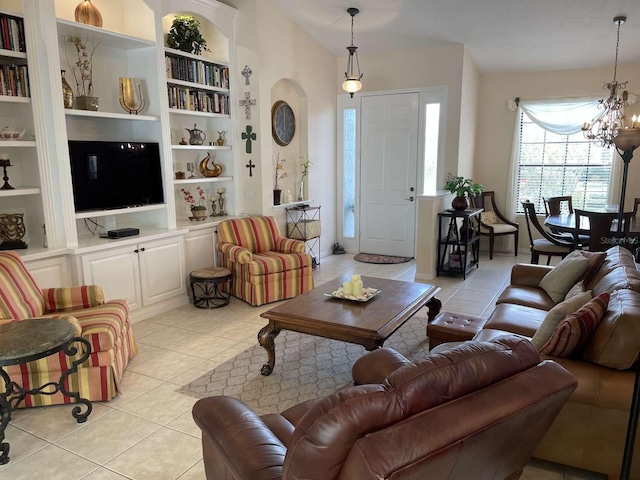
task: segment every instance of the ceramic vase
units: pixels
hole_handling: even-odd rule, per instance
[[[456,196],[452,201],[452,208],[455,210],[465,210],[468,208],[468,204],[467,197],[465,196],[459,197],[461,196]]]
[[[72,89],[66,80],[65,75],[65,70],[61,70],[62,91],[63,97],[63,104],[65,109],[72,109],[74,102],[74,95]]]
[[[273,199],[274,205],[280,205],[281,203],[281,192],[283,192],[279,189],[274,189],[273,192]]]
[[[98,9],[92,4],[91,0],[85,0],[78,4],[75,10],[75,19],[77,22],[86,24],[98,27],[102,27],[102,17]]]

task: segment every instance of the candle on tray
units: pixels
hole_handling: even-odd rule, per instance
[[[363,284],[361,280],[356,280],[358,281],[352,281],[352,287],[353,295],[355,296],[359,296],[363,294]]]
[[[342,286],[344,295],[352,295],[352,283],[350,282],[344,282]]]
[[[360,281],[361,280],[361,276],[357,274],[353,274],[352,276],[351,274],[351,280],[352,282],[356,281]]]

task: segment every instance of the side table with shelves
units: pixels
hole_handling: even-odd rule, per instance
[[[301,240],[306,243],[308,251],[312,257],[313,269],[320,265],[320,238],[321,230],[320,211],[321,207],[297,206],[298,207],[285,208],[286,216],[286,236],[292,239]]]
[[[484,209],[476,209],[456,210],[450,209],[438,213],[438,243],[437,276],[444,275],[462,275],[464,280],[473,267],[479,267],[480,214]]]

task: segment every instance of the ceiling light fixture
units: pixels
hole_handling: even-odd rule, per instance
[[[363,75],[360,70],[357,52],[358,47],[354,45],[353,38],[353,26],[354,16],[359,13],[359,9],[355,8],[349,8],[347,11],[351,17],[351,45],[345,48],[349,51],[349,55],[347,65],[347,70],[345,73],[345,80],[342,85],[343,90],[349,93],[351,98],[352,98],[355,92],[359,91],[362,87],[362,82],[360,81]],[[357,73],[354,72],[354,56],[355,58],[355,66],[357,66]]]
[[[601,99],[598,104],[598,108],[602,109],[601,113],[589,122],[584,124],[582,128],[585,138],[601,146],[611,147],[614,138],[618,133],[618,129],[630,127],[624,115],[623,109],[627,106],[628,93],[625,89],[628,82],[617,82],[617,74],[618,54],[620,34],[620,27],[626,22],[627,16],[617,16],[613,19],[613,23],[617,26],[617,36],[613,82],[603,84],[603,89],[609,91],[609,96],[605,99]]]

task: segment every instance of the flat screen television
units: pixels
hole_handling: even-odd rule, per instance
[[[69,146],[74,202],[76,212],[116,209],[164,203],[161,162],[158,143],[81,141],[69,141]]]

